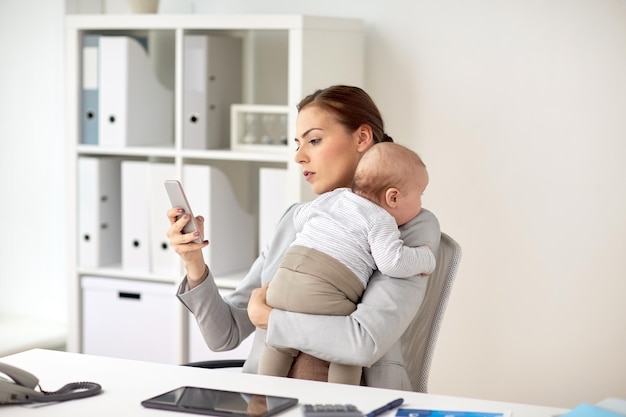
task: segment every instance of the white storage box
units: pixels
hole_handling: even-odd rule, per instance
[[[231,149],[240,151],[283,152],[288,152],[288,140],[287,136],[288,126],[288,107],[277,105],[257,105],[233,104],[231,107]]]
[[[83,295],[82,344],[84,353],[121,358],[174,364],[179,363],[178,342],[180,334],[178,320],[179,315],[177,311],[179,307],[176,297],[176,286],[172,284],[146,282],[133,280],[88,276],[83,276],[81,282]]]

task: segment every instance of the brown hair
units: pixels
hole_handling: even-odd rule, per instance
[[[379,110],[373,100],[365,91],[358,87],[343,85],[335,85],[317,91],[303,98],[297,106],[298,112],[310,105],[316,105],[332,113],[340,124],[350,133],[358,129],[362,124],[366,124],[370,126],[372,130],[374,143],[385,142],[393,142],[393,139],[384,132],[384,125],[382,117]]]
[[[401,190],[415,186],[415,182],[425,171],[418,168],[425,168],[424,162],[415,152],[401,145],[394,143],[382,143],[370,148],[361,159],[355,173],[351,188],[355,193],[376,203],[381,205],[384,194],[388,188],[395,187]]]

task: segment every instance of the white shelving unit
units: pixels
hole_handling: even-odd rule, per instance
[[[364,40],[363,24],[360,20],[294,15],[67,15],[65,20],[66,34],[66,70],[67,100],[66,105],[67,173],[68,189],[68,234],[71,247],[68,260],[69,290],[68,351],[84,352],[84,325],[93,319],[85,320],[85,310],[101,316],[97,322],[99,326],[115,315],[116,306],[106,302],[94,309],[93,305],[85,306],[85,292],[81,285],[82,279],[125,282],[129,285],[163,284],[174,299],[176,286],[182,277],[182,267],[178,274],[159,274],[124,270],[121,265],[84,268],[79,265],[78,196],[78,158],[83,157],[117,157],[125,160],[173,163],[177,178],[182,178],[185,164],[196,164],[215,166],[231,171],[232,181],[243,188],[258,226],[259,187],[258,180],[261,167],[286,169],[286,182],[274,186],[284,188],[285,201],[277,204],[286,207],[295,202],[310,200],[313,196],[300,174],[300,168],[293,160],[294,143],[288,143],[288,152],[251,152],[226,149],[185,149],[183,139],[183,47],[185,34],[216,34],[241,38],[243,44],[242,95],[244,104],[288,106],[288,138],[295,138],[296,105],[301,98],[317,89],[334,84],[363,85]],[[169,146],[105,147],[81,144],[82,38],[88,34],[138,36],[147,37],[158,49],[149,50],[159,76],[173,92],[173,141]],[[178,302],[172,314],[176,315],[174,329],[162,330],[158,322],[150,323],[147,317],[140,317],[143,328],[136,328],[137,332],[158,332],[165,342],[174,339],[174,354],[164,361],[183,363],[190,360],[213,359],[221,357],[206,350],[206,357],[197,357],[198,347],[189,346],[198,337],[191,337],[187,311]],[[246,271],[216,277],[219,286],[225,290],[233,289]],[[164,213],[162,229],[155,232],[164,234],[168,226]],[[115,343],[115,325],[113,325],[112,343]],[[105,300],[106,296],[89,299]],[[158,344],[148,348],[159,349]],[[111,353],[117,357],[125,354]]]

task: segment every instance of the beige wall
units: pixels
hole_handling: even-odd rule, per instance
[[[626,164],[626,1],[620,0],[418,0],[294,2],[290,0],[196,0],[192,5],[197,12],[279,12],[361,17],[367,22],[367,87],[385,114],[390,135],[421,153],[429,166],[432,181],[424,203],[439,216],[443,229],[461,242],[465,254],[443,326],[431,376],[430,392],[453,395],[567,407],[612,396],[626,398],[626,257],[622,254],[626,237]],[[23,85],[30,85],[29,94],[43,94],[41,111],[61,105],[56,77],[34,77],[19,64],[26,58],[14,51],[14,59],[3,58],[3,73],[10,71],[12,82],[2,81],[0,126],[3,130],[0,172],[4,191],[10,177],[26,184],[24,217],[34,221],[36,230],[24,235],[13,206],[3,201],[0,215],[5,224],[0,267],[0,309],[20,304],[14,298],[25,291],[32,292],[40,303],[23,309],[50,307],[50,298],[61,300],[54,283],[63,282],[63,264],[55,259],[64,252],[55,247],[58,231],[63,231],[62,202],[54,199],[53,179],[61,177],[63,159],[29,155],[29,164],[36,164],[35,180],[24,180],[18,159],[26,156],[31,146],[21,145],[5,150],[10,137],[29,137],[45,152],[56,155],[50,143],[62,144],[62,132],[56,115],[46,115],[40,128],[15,108],[15,101],[26,109],[29,100],[20,99]],[[3,26],[19,20],[4,18],[6,9],[17,10],[23,22],[12,26],[22,34],[41,31],[38,42],[49,42],[45,59],[56,76],[61,76],[56,30],[46,26],[61,2],[30,0],[16,3],[0,0],[0,46],[14,43]],[[36,236],[44,243],[31,244]],[[175,2],[162,0],[172,9]],[[41,262],[32,262],[33,252]],[[40,12],[32,5],[41,3]]]
[[[386,16],[375,23],[382,34],[369,45],[371,70],[368,84],[386,113],[391,134],[420,152],[430,168],[432,181],[424,201],[439,217],[443,228],[463,245],[464,256],[446,317],[432,371],[431,392],[570,407],[584,401],[593,403],[609,396],[626,397],[626,256],[626,186],[626,1],[461,1],[420,2],[408,13]],[[385,49],[382,60],[372,54]]]

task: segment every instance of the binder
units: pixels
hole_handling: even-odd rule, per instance
[[[171,205],[164,186],[164,181],[168,179],[176,179],[175,166],[171,163],[162,163],[150,162],[150,232],[150,248],[151,272],[157,274],[161,274],[169,276],[177,276],[181,273],[180,264],[180,257],[171,249],[166,232],[169,225],[166,214]]]
[[[188,164],[183,167],[183,184],[188,199],[195,216],[202,215],[205,219],[204,237],[209,240],[209,244],[203,251],[205,261],[215,277],[249,269],[256,256],[256,239],[255,218],[250,208],[250,201],[248,191],[243,183],[248,181],[241,169],[234,169],[229,173],[213,166]],[[237,175],[242,180],[242,186],[235,185],[230,179]]]
[[[121,197],[120,170],[121,159],[116,158],[79,157],[78,162],[78,242],[78,259],[80,267],[99,267],[121,263],[121,252],[119,243],[121,238],[121,210],[120,201]]]
[[[173,92],[162,85],[155,74],[146,50],[136,38],[125,36],[101,36],[99,44],[100,57],[99,62],[99,108],[98,127],[100,147],[147,146],[171,146],[173,142]]]
[[[259,170],[259,247],[261,251],[265,250],[274,234],[274,231],[278,222],[288,207],[286,187],[277,185],[287,184],[287,169],[262,167]]]
[[[150,167],[148,161],[122,161],[121,168],[121,234],[122,266],[123,270],[148,273],[150,269],[150,191]]]
[[[99,46],[99,41],[100,35],[84,35],[82,39],[83,43],[82,50],[82,77],[81,100],[81,130],[80,143],[85,144],[98,145],[98,105],[99,97],[98,88]]]
[[[238,38],[215,35],[185,35],[183,51],[183,146],[188,149],[217,149],[229,147],[230,129],[230,108],[231,104],[242,102],[242,87],[243,75],[242,52],[242,40]]]

